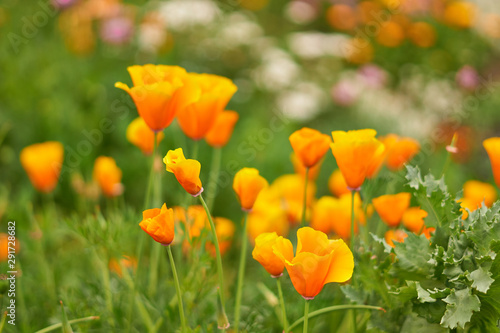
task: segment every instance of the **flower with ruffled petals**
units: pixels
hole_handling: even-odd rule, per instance
[[[379,215],[382,220],[390,227],[394,227],[398,226],[405,212],[409,207],[411,198],[411,194],[406,192],[402,192],[394,195],[383,195],[373,199],[372,202],[376,211]]]
[[[296,131],[290,135],[289,140],[295,153],[298,158],[306,168],[310,168],[317,164],[325,155],[329,148],[331,141],[330,137],[314,129],[305,127]]]
[[[203,192],[202,184],[200,178],[201,164],[196,160],[185,158],[182,148],[179,148],[175,150],[169,150],[163,161],[166,165],[166,170],[174,174],[176,178],[183,188],[190,194],[195,197],[199,195]]]
[[[386,164],[389,169],[394,171],[401,170],[404,166],[407,163],[419,152],[420,148],[420,144],[415,140],[411,138],[405,137],[399,137],[393,134],[392,135],[395,140],[391,140],[391,144],[386,144],[386,140],[383,141],[386,146]]]
[[[142,229],[147,233],[156,241],[164,245],[169,245],[173,242],[174,236],[174,218],[173,209],[168,209],[165,203],[161,208],[162,209],[156,208],[150,209],[143,211],[143,219],[139,224]]]
[[[354,265],[353,254],[343,240],[329,240],[326,234],[308,227],[304,227],[297,230],[297,237],[298,241],[296,255],[293,257],[293,248],[291,242],[287,239],[279,239],[273,247],[274,252],[284,263],[291,280],[297,292],[306,299],[313,299],[322,289],[325,284],[333,282],[343,283],[349,280],[352,276]]]
[[[264,188],[268,186],[268,183],[266,179],[259,175],[259,171],[254,168],[244,168],[239,171],[236,174],[233,181],[233,189],[236,193],[240,202],[242,209],[248,211],[252,210],[255,202],[259,194]]]
[[[56,187],[62,166],[64,151],[63,145],[60,142],[52,141],[36,144],[25,147],[21,152],[20,157],[21,163],[34,187],[41,192],[49,193]]]
[[[411,207],[406,210],[403,215],[402,218],[403,225],[409,230],[415,233],[420,233],[425,227],[424,218],[428,216],[427,212],[419,207]]]
[[[123,186],[121,183],[122,173],[121,169],[117,166],[115,160],[111,157],[101,156],[96,159],[94,166],[93,174],[93,178],[97,181],[104,195],[110,197],[120,196],[123,192]]]
[[[196,94],[196,98],[194,98],[183,108],[177,113],[177,119],[181,128],[185,135],[192,139],[197,140],[204,138],[214,125],[219,115],[225,108],[232,96],[237,90],[237,88],[230,79],[212,74],[203,74],[189,73],[185,82],[186,87],[193,90]]]
[[[273,252],[273,247],[278,241],[282,241],[284,237],[276,235],[276,232],[272,232],[268,233],[263,233],[258,236],[255,240],[255,247],[252,253],[253,258],[260,263],[269,274],[273,277],[277,277],[281,276],[283,271],[285,267],[284,262]],[[284,250],[289,252],[285,255],[293,257],[293,248],[287,246]]]
[[[368,171],[373,164],[384,152],[384,146],[380,141],[375,138],[377,132],[372,129],[365,129],[345,132],[343,131],[332,131],[333,141],[331,145],[331,149],[348,187],[353,190],[359,189],[367,176]]]

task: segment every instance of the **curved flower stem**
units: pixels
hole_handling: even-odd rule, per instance
[[[225,311],[224,298],[223,289],[224,291],[222,261],[220,251],[219,244],[214,223],[209,210],[203,197],[200,193],[199,198],[201,203],[205,211],[211,227],[212,234],[216,255],[217,268],[219,281],[219,289],[218,287],[219,298],[221,305],[221,313],[218,314],[218,327],[224,330],[228,328],[230,324],[229,323]]]
[[[305,225],[306,219],[307,201],[307,189],[309,177],[309,169],[307,166],[305,173],[304,187],[303,206],[302,216],[301,225],[303,228]]]
[[[185,318],[183,306],[182,295],[179,282],[177,273],[170,245],[167,245],[167,250],[171,267],[173,275],[175,285],[178,299],[178,304],[179,310],[182,329],[182,332],[187,332],[186,320]]]
[[[276,278],[279,296],[281,306],[281,310],[283,319],[283,329],[285,333],[287,333],[289,332],[288,328],[288,324],[284,299],[281,286],[281,277],[277,277],[279,278]]]
[[[303,319],[304,317],[303,323],[304,321],[303,328],[303,333],[307,333],[308,332],[308,328],[309,310],[309,301],[311,300],[305,300],[304,316]]]
[[[207,196],[208,206],[210,210],[212,209],[215,199],[217,191],[218,179],[220,171],[220,167],[222,154],[222,148],[217,148],[217,147],[213,149],[212,161],[211,166],[209,183],[207,189]]]
[[[235,333],[239,333],[239,326],[240,314],[241,300],[243,285],[243,280],[245,272],[245,266],[246,262],[248,241],[247,232],[247,226],[248,214],[249,213],[245,212],[244,217],[244,223],[242,233],[242,244],[240,252],[240,259],[238,275],[237,286],[236,298],[235,309],[235,320],[234,327]]]
[[[328,307],[318,310],[312,312],[308,314],[308,318],[312,318],[329,312],[345,310],[354,309],[361,309],[385,311],[383,308],[377,306],[361,305],[335,305],[337,306],[332,306]],[[302,317],[293,323],[287,330],[291,331],[300,324],[305,321],[305,317]]]

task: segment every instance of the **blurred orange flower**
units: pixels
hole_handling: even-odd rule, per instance
[[[412,43],[419,47],[424,48],[428,48],[432,46],[436,43],[436,32],[433,26],[425,22],[416,22],[411,24],[408,31],[408,37]]]
[[[344,194],[346,194],[350,192],[344,179],[342,173],[339,169],[335,169],[337,170],[334,170],[329,178],[328,183],[328,187],[330,191],[334,196],[339,197]]]
[[[327,196],[322,197],[314,204],[312,212],[312,217],[310,226],[316,230],[326,233],[332,231],[337,235],[343,239],[349,239],[351,232],[351,209],[352,197],[350,193],[342,195],[339,199]],[[358,232],[358,222],[365,223],[365,217],[362,209],[362,205],[359,193],[355,193],[354,207],[355,213],[355,233]]]
[[[275,232],[280,236],[287,236],[289,229],[289,225],[286,213],[280,206],[280,204],[273,195],[269,193],[269,188],[263,190],[259,196],[251,213],[248,215],[247,228],[249,238],[253,242],[260,234],[268,232]]]
[[[368,63],[373,59],[374,55],[374,49],[371,43],[368,39],[361,38],[359,37],[355,37],[348,41],[344,47],[344,55],[347,61],[353,64],[359,65],[363,64]]]
[[[166,170],[174,174],[177,180],[188,193],[195,197],[201,194],[203,190],[202,184],[200,178],[201,164],[196,160],[185,158],[182,148],[179,148],[174,150],[169,150],[163,160],[166,166]]]
[[[167,209],[166,203],[162,205],[161,209],[157,208],[150,209],[143,211],[143,220],[139,223],[140,227],[156,241],[164,245],[169,245],[173,242],[174,236],[174,218],[173,209]]]
[[[139,114],[153,131],[158,132],[169,126],[178,111],[194,100],[199,96],[199,92],[191,86],[183,83],[187,74],[183,68],[177,66],[153,65],[148,64],[143,66],[136,65],[127,68],[134,85],[131,89],[126,84],[119,82],[115,83],[115,87],[125,90],[132,98],[137,108]]]
[[[222,147],[226,145],[230,139],[233,132],[234,127],[239,118],[238,112],[233,111],[222,111],[217,117],[214,124],[205,137],[206,142],[211,146],[216,148]]]
[[[333,282],[343,283],[347,281],[351,278],[354,267],[354,263],[353,254],[343,240],[329,240],[326,234],[308,227],[304,227],[297,230],[297,249],[295,257],[293,256],[292,245],[288,239],[278,239],[273,247],[274,252],[284,263],[293,284],[297,292],[305,299],[313,299],[322,289],[325,284]]]
[[[145,122],[143,118],[138,117],[132,121],[127,128],[126,135],[128,141],[139,148],[144,154],[148,155],[152,153],[153,149],[154,142],[155,136],[155,132],[150,129]],[[159,132],[156,136],[157,138],[156,143],[157,145],[163,140],[164,136],[164,132]]]
[[[497,199],[497,192],[493,185],[475,180],[470,180],[465,183],[463,187],[463,197],[469,200],[477,205],[477,207],[480,207],[483,201],[487,207],[491,207]]]
[[[392,48],[400,46],[403,42],[405,38],[404,31],[400,24],[394,21],[388,21],[381,24],[379,32],[376,38],[377,42],[381,45]]]
[[[286,211],[290,224],[298,224],[301,220],[303,208],[305,180],[303,176],[296,174],[287,174],[279,177],[271,184],[270,189],[273,193],[274,197],[280,201],[281,207]],[[308,209],[312,206],[315,196],[316,190],[316,186],[313,182],[307,185],[306,202],[306,209]],[[310,216],[309,213],[306,215]]]
[[[493,137],[483,141],[483,145],[489,156],[490,161],[492,168],[495,181],[496,185],[500,188],[500,137]]]
[[[428,216],[427,212],[419,207],[411,207],[406,210],[403,215],[402,218],[403,225],[409,230],[415,233],[421,233],[425,227],[424,218]]]
[[[338,30],[345,31],[350,31],[354,29],[357,25],[357,17],[356,12],[354,8],[348,5],[342,4],[334,4],[327,9],[326,16],[329,25]]]
[[[389,245],[394,248],[395,246],[394,242],[404,242],[404,238],[408,237],[408,234],[401,230],[397,229],[398,230],[390,229],[385,234],[385,240],[388,244]]]
[[[293,165],[295,173],[300,175],[305,178],[306,168],[299,159],[296,154],[292,152],[290,156],[290,159]],[[318,163],[309,169],[308,175],[308,179],[313,181],[316,180],[319,174],[323,160],[322,158]]]
[[[42,143],[34,144],[26,147],[21,151],[20,158],[21,163],[27,174],[32,184],[38,191],[48,193],[52,191],[56,187],[59,177],[63,161],[64,150],[63,146],[60,142],[52,141]]]
[[[251,211],[257,198],[259,194],[264,188],[268,186],[268,182],[263,177],[259,175],[259,171],[254,168],[244,168],[239,171],[236,174],[233,181],[233,189],[236,193],[240,202],[242,209],[246,211]]]
[[[385,153],[386,157],[385,161],[387,166],[390,170],[395,171],[399,170],[403,168],[405,163],[407,163],[419,152],[420,148],[420,144],[415,140],[411,138],[405,137],[400,137],[394,134],[388,134],[385,138],[381,139],[384,143],[386,149]]]
[[[9,247],[13,248],[11,247],[12,243],[15,243],[14,249],[15,255],[17,255],[20,249],[20,243],[18,239],[5,233],[0,233],[0,262],[3,262],[8,260],[9,252]],[[9,237],[11,237],[10,239],[9,241]],[[8,243],[10,242],[11,244]]]
[[[113,197],[121,195],[123,192],[123,186],[121,183],[122,173],[121,169],[117,166],[115,161],[112,157],[100,156],[95,160],[93,173],[93,177],[99,185],[104,195],[108,197]]]
[[[359,189],[363,183],[367,175],[368,170],[384,151],[384,146],[380,141],[375,138],[376,131],[372,129],[365,129],[345,132],[343,131],[332,131],[333,141],[331,145],[331,149],[348,187],[353,190]]]
[[[331,141],[330,137],[314,129],[305,127],[296,131],[290,135],[289,140],[295,153],[298,158],[306,168],[310,168],[317,164],[325,155],[329,148]]]
[[[411,194],[406,192],[402,192],[394,195],[383,195],[373,199],[372,202],[376,211],[379,215],[382,220],[390,227],[395,227],[399,225],[403,216],[405,212],[409,207],[411,198]]]
[[[283,241],[283,237],[276,234],[276,232],[261,233],[255,240],[255,247],[252,253],[253,258],[261,264],[264,268],[271,276],[275,278],[281,276],[284,269],[285,268],[284,263],[273,251],[273,246],[279,241]],[[285,243],[284,251],[289,252],[285,255],[293,257],[293,247],[286,245],[289,243]]]
[[[185,85],[192,91],[196,98],[192,98],[190,103],[186,103],[186,106],[177,113],[177,119],[181,128],[185,135],[192,139],[197,140],[204,138],[214,125],[217,118],[224,109],[233,95],[237,90],[237,88],[230,79],[212,74],[205,74],[189,73],[185,81]]]
[[[122,266],[127,269],[131,269],[135,271],[137,267],[137,260],[133,257],[128,256],[124,255],[119,260],[115,258],[111,258],[109,262],[108,266],[111,272],[113,272],[121,278],[123,275]]]
[[[230,220],[226,218],[222,217],[215,217],[214,222],[217,236],[219,243],[219,248],[221,255],[224,255],[229,249],[231,245],[235,230],[234,223]],[[207,241],[206,246],[207,251],[215,258],[216,255],[215,247],[211,241]]]
[[[476,17],[477,11],[476,5],[470,2],[464,1],[455,1],[447,4],[444,13],[444,19],[445,23],[453,27],[462,29],[469,28],[473,25]]]

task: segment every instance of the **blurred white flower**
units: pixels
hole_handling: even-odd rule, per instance
[[[145,51],[152,53],[156,53],[159,48],[165,43],[167,36],[167,31],[162,20],[158,16],[156,13],[151,13],[145,16],[144,22],[141,23],[139,27],[139,35],[138,40],[139,48]]]
[[[260,87],[272,91],[277,91],[287,87],[296,81],[300,71],[299,67],[291,58],[289,54],[277,48],[271,48],[262,55],[261,64],[252,74],[253,78]]]
[[[224,43],[225,45],[230,46],[247,45],[252,44],[255,39],[263,35],[263,31],[261,27],[256,23],[250,20],[244,15],[240,13],[231,14],[224,22],[224,25],[217,38],[220,43]]]
[[[173,0],[166,2],[162,2],[159,8],[159,11],[168,28],[177,31],[181,31],[190,28],[194,26],[207,25],[215,21],[216,18],[221,14],[220,10],[215,3],[209,0]]]
[[[318,15],[319,10],[318,6],[315,2],[311,1],[303,0],[295,0],[289,2],[285,9],[285,14],[288,19],[293,22],[297,24],[305,24],[309,23],[315,19]]]
[[[283,114],[289,118],[302,121],[310,119],[317,115],[321,108],[325,98],[323,90],[314,83],[304,82],[293,87],[293,89],[283,92],[278,96],[277,101],[278,108],[283,112]]]
[[[348,36],[341,34],[330,34],[318,32],[299,32],[291,34],[288,38],[288,43],[292,52],[303,58],[310,59],[326,56],[336,56],[340,57],[343,56],[340,45],[342,45],[349,40]]]

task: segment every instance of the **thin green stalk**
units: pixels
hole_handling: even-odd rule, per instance
[[[187,332],[186,320],[185,318],[183,306],[182,295],[181,291],[178,277],[170,244],[168,247],[167,245],[167,250],[173,275],[175,285],[178,299],[178,304],[179,310],[182,329],[182,332]]]
[[[286,313],[286,309],[283,295],[282,291],[281,282],[281,277],[277,277],[279,278],[276,278],[280,302],[283,321],[283,329],[285,333],[287,333],[289,332],[288,327],[288,323]]]
[[[309,310],[309,300],[305,300],[304,317],[303,316],[304,320],[303,329],[303,333],[307,333],[308,332],[308,328]]]
[[[301,225],[303,228],[305,225],[306,218],[307,204],[307,189],[309,177],[309,168],[306,168],[305,174],[304,187],[303,206],[302,216]]]
[[[114,321],[113,304],[111,288],[110,283],[110,279],[108,267],[102,259],[98,254],[96,250],[94,250],[94,256],[95,260],[98,264],[101,272],[101,276],[104,289],[105,302],[109,317],[108,317],[110,326],[114,326]]]
[[[352,251],[354,250],[355,232],[354,224],[355,222],[354,203],[356,190],[351,190],[351,229],[350,242],[350,246]]]
[[[0,333],[2,333],[5,325],[7,315],[7,311],[5,311],[2,316],[0,323]]]
[[[149,209],[152,191],[152,189],[154,181],[154,168],[156,152],[157,140],[157,133],[155,133],[154,138],[153,150],[151,160],[151,167],[148,182],[146,193],[146,196],[144,205],[144,209]]]
[[[383,308],[375,306],[363,305],[335,305],[337,306],[332,306],[328,307],[318,310],[312,312],[308,314],[308,318],[312,318],[329,312],[345,310],[356,309],[361,309],[385,311]],[[300,325],[304,320],[304,316],[293,323],[287,330],[291,331],[296,327]]]
[[[210,173],[209,183],[207,187],[207,196],[208,206],[210,210],[212,210],[215,199],[217,192],[218,179],[220,171],[220,167],[222,154],[222,148],[217,148],[216,146],[213,150]]]
[[[158,279],[158,271],[159,261],[161,253],[161,249],[162,245],[155,242],[151,247],[151,259],[149,272],[148,293],[149,297],[153,297],[157,291]]]
[[[199,140],[193,140],[192,151],[190,158],[192,159],[196,159],[198,158],[199,146]]]
[[[248,241],[247,232],[247,226],[248,214],[249,213],[245,212],[244,217],[244,223],[242,233],[242,244],[240,254],[240,259],[238,275],[237,286],[236,298],[235,309],[235,327],[234,329],[236,333],[240,332],[239,331],[240,312],[242,291],[243,289],[243,280],[245,272],[245,266],[246,262]]]
[[[227,318],[225,310],[224,296],[223,291],[224,291],[223,274],[222,261],[219,246],[219,244],[214,223],[209,210],[203,197],[200,193],[199,198],[201,203],[205,211],[211,227],[212,235],[215,248],[216,252],[216,258],[219,283],[218,294],[219,292],[220,309],[221,313],[219,313],[218,318],[218,327],[225,331],[230,325]]]
[[[88,316],[90,317],[86,317],[77,319],[69,320],[68,322],[70,325],[88,321],[98,320],[101,318],[98,316]],[[53,325],[52,325],[40,330],[39,330],[34,333],[45,333],[53,331],[62,327],[62,323],[58,323]]]

